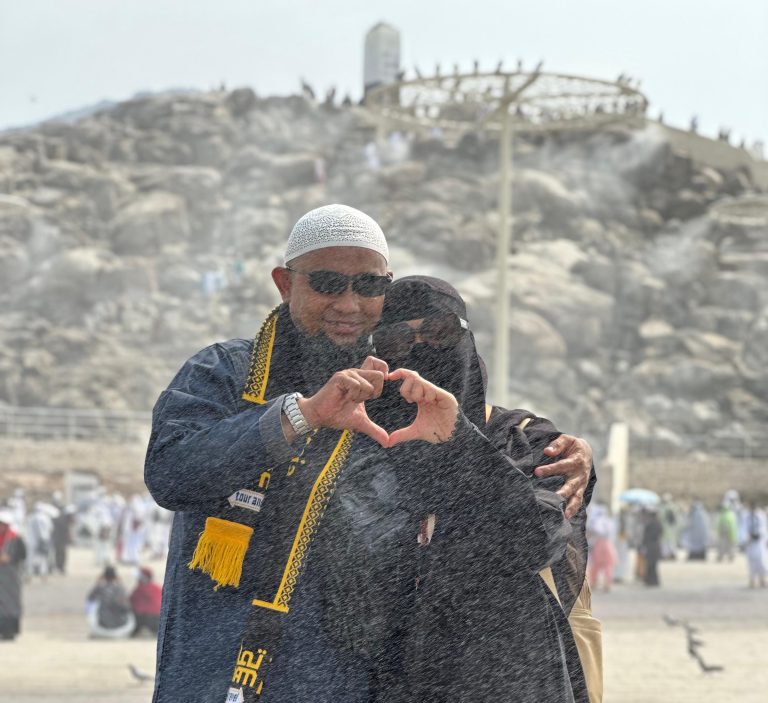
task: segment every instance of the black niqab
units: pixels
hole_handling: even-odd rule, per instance
[[[467,418],[481,428],[485,423],[485,389],[482,366],[471,331],[467,331],[455,347],[438,349],[425,343],[415,344],[409,355],[402,359],[386,359],[391,369],[404,368],[416,371],[430,382],[454,395]],[[409,276],[395,281],[386,294],[380,325],[384,326],[443,313],[452,313],[466,320],[467,314],[465,303],[455,288],[441,279],[425,276]],[[399,383],[387,383],[380,401],[371,404],[370,416],[389,431],[409,424],[415,416],[415,407],[405,402],[399,394]]]

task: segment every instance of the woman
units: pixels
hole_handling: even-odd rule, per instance
[[[686,541],[688,552],[688,560],[706,560],[710,539],[709,522],[709,518],[703,505],[699,500],[694,500],[690,510],[686,527]]]
[[[267,701],[290,700],[312,691],[315,700],[354,701],[587,701],[583,675],[565,613],[537,573],[550,564],[563,606],[568,612],[582,586],[586,549],[582,526],[574,531],[563,515],[563,500],[553,492],[562,479],[532,479],[533,468],[547,461],[542,451],[559,434],[548,422],[525,412],[494,409],[486,424],[484,369],[467,326],[463,301],[451,287],[435,279],[412,277],[394,283],[387,295],[380,331],[374,336],[378,353],[391,363],[393,380],[378,402],[366,404],[372,420],[391,432],[392,448],[371,450],[365,458],[345,468],[312,549],[302,581],[303,599],[285,638],[285,650],[275,660],[265,692]],[[426,394],[458,405],[461,411],[441,427],[432,442],[400,442],[417,436]],[[315,673],[301,685],[283,673],[281,662],[299,655]],[[414,369],[431,383],[413,376]]]
[[[136,623],[131,636],[136,637],[145,628],[153,635],[157,636],[158,632],[161,608],[162,586],[154,582],[152,570],[147,567],[140,567],[137,584],[130,596],[130,604]]]
[[[437,447],[416,473],[407,476],[418,485],[412,491],[422,503],[421,540],[418,557],[418,586],[411,594],[413,618],[409,623],[410,637],[402,661],[407,693],[402,700],[585,700],[584,680],[576,649],[563,611],[537,573],[552,565],[555,584],[566,612],[570,610],[583,582],[586,557],[583,510],[574,532],[562,513],[562,505],[554,490],[562,485],[562,479],[532,479],[533,468],[550,460],[542,452],[559,434],[549,422],[528,413],[494,408],[486,424],[484,367],[467,326],[464,301],[448,283],[428,277],[411,277],[399,280],[388,292],[376,349],[393,367],[412,369],[458,398],[463,415],[458,424],[472,422],[473,428],[458,426],[453,440]],[[405,422],[414,405],[405,406],[398,397],[390,414]],[[399,327],[401,338],[412,344],[387,345],[385,330]],[[407,456],[392,462],[398,467],[408,466]],[[402,444],[403,453],[413,449]],[[513,466],[503,455],[515,459]]]
[[[1,507],[0,512],[0,640],[13,640],[19,633],[22,610],[21,597],[22,575],[22,568],[26,555],[26,548],[24,542],[12,528],[14,517],[13,513],[9,508]]]
[[[606,506],[593,504],[587,525],[587,534],[590,545],[590,550],[588,564],[588,578],[591,588],[596,589],[600,584],[606,593],[610,590],[617,558],[613,540],[613,522]]]

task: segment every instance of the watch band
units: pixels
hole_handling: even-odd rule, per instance
[[[282,411],[286,416],[290,423],[292,428],[297,435],[302,436],[311,432],[312,428],[306,420],[298,405],[298,398],[304,397],[299,393],[292,393],[285,396],[282,407]]]

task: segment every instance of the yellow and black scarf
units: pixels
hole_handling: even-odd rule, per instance
[[[353,433],[322,428],[307,436],[288,463],[271,466],[254,466],[253,481],[234,494],[219,515],[209,517],[189,566],[209,574],[216,588],[247,588],[252,606],[232,675],[227,701],[255,701],[261,695],[268,666],[281,637],[285,618],[308,551],[352,445]],[[262,404],[287,392],[304,391],[309,387],[298,361],[302,339],[292,322],[286,305],[281,305],[269,315],[255,339],[247,381],[242,398],[249,403]]]

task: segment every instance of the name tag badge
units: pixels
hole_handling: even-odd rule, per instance
[[[240,489],[231,495],[228,500],[231,507],[238,507],[254,511],[259,512],[262,506],[265,496],[264,494],[252,490],[244,489]]]
[[[225,703],[243,703],[244,701],[243,689],[239,688],[229,687]]]

